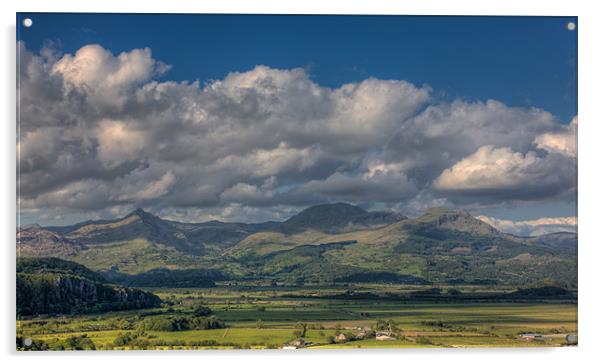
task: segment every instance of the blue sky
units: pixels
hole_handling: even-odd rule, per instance
[[[577,112],[576,83],[577,31],[567,31],[568,22],[577,23],[577,17],[441,17],[419,16],[346,16],[190,15],[75,14],[22,13],[18,18],[31,17],[35,25],[30,28],[19,27],[18,38],[26,42],[29,49],[38,50],[49,40],[57,43],[63,51],[72,53],[84,45],[96,42],[116,53],[142,47],[150,47],[155,58],[176,66],[167,75],[172,80],[206,80],[220,79],[230,72],[249,70],[259,64],[277,68],[307,68],[312,77],[323,86],[336,87],[348,82],[356,82],[370,76],[383,79],[403,79],[419,85],[428,84],[447,98],[496,99],[513,106],[535,106],[551,112],[567,123]]]
[[[568,30],[567,23],[577,24],[577,17],[320,16],[75,14],[18,13],[17,39],[21,42],[21,170],[23,221],[62,224],[90,218],[112,218],[139,206],[171,218],[190,221],[212,219],[254,221],[286,218],[303,207],[322,202],[346,201],[368,208],[393,208],[412,215],[434,206],[465,209],[503,221],[576,216],[576,200],[577,30]],[[533,225],[541,230],[540,223],[521,224],[521,234]],[[32,18],[32,28],[21,26],[24,18]]]

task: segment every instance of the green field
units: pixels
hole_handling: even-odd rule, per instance
[[[43,342],[49,350],[90,349],[104,350],[119,349],[210,349],[243,348],[254,349],[279,348],[296,339],[304,340],[303,348],[315,349],[348,348],[526,347],[543,346],[560,346],[566,344],[565,335],[577,333],[577,305],[573,303],[455,303],[397,302],[393,300],[355,300],[312,298],[290,298],[291,293],[309,295],[317,290],[305,289],[287,290],[269,287],[239,288],[220,287],[208,289],[160,289],[155,291],[165,303],[161,308],[132,311],[124,311],[93,315],[76,315],[32,318],[17,321],[17,335],[23,338],[30,338],[37,343]],[[140,328],[141,323],[150,318],[157,319],[190,315],[198,304],[209,307],[215,315],[225,322],[227,328],[200,330],[168,331],[145,331]],[[390,340],[378,340],[374,337],[375,325],[379,322],[393,322]],[[404,286],[372,287],[354,287],[358,290],[403,290]],[[520,337],[524,333],[542,334],[537,340],[528,341]],[[320,294],[339,292],[341,288],[322,288]],[[126,343],[119,341],[118,336],[130,335],[133,339]],[[346,337],[342,340],[335,340],[335,336],[342,333]]]

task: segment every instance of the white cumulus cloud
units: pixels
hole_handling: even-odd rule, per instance
[[[31,53],[21,41],[18,45],[20,68],[18,89],[21,132],[18,139],[21,201],[27,211],[52,211],[59,215],[81,211],[110,215],[138,205],[178,216],[200,216],[190,211],[200,208],[232,218],[245,208],[251,217],[279,216],[304,206],[330,200],[390,206],[462,204],[461,198],[471,198],[470,203],[572,198],[576,187],[574,175],[576,119],[567,127],[546,110],[510,106],[498,101],[440,101],[429,85],[418,86],[404,80],[385,80],[370,78],[332,88],[317,83],[305,69],[277,69],[260,65],[248,70],[234,70],[222,79],[207,81],[158,81],[170,69],[145,47],[116,54],[100,45],[87,45],[70,55],[46,51]]]
[[[501,231],[520,236],[534,236],[551,233],[562,232],[576,232],[578,222],[577,217],[572,216],[566,217],[546,217],[530,220],[515,221],[495,218],[482,215],[481,216],[477,216],[477,218]]]
[[[550,152],[557,152],[566,154],[572,156],[576,156],[577,152],[577,139],[578,117],[574,117],[570,124],[563,128],[564,130],[557,132],[545,133],[535,138],[534,143],[538,148],[546,150]]]

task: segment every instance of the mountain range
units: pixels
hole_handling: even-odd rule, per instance
[[[367,211],[359,207],[343,203],[335,203],[310,207],[282,222],[246,223],[230,223],[215,221],[188,223],[166,220],[140,209],[134,211],[120,219],[91,221],[60,227],[24,226],[17,231],[17,252],[20,257],[56,257],[76,262],[104,275],[133,285],[144,286],[175,281],[167,276],[186,277],[186,282],[211,285],[213,280],[244,281],[253,280],[284,284],[351,282],[368,282],[426,284],[495,284],[520,286],[550,283],[567,287],[577,287],[577,233],[559,233],[530,237],[520,237],[501,232],[464,211],[433,209],[418,218],[410,218],[391,211]]]

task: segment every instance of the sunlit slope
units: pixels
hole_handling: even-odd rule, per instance
[[[508,282],[532,283],[546,280],[576,283],[576,258],[565,252],[537,242],[532,239],[525,239],[505,234],[465,212],[435,209],[418,218],[400,221],[383,227],[345,233],[331,234],[311,230],[289,235],[278,232],[264,232],[251,235],[225,253],[261,276],[285,277],[290,280],[319,280],[328,275],[332,280],[361,279],[384,279],[410,281],[414,278],[435,282],[489,284]],[[334,249],[335,244],[343,244]]]
[[[219,222],[187,223],[165,220],[139,209],[121,219],[80,223],[69,227],[25,227],[18,231],[18,251],[21,256],[54,256],[78,262],[98,271],[137,274],[157,269],[203,269],[216,270],[233,280],[272,280],[287,283],[312,282],[361,282],[502,284],[530,285],[545,282],[568,286],[577,286],[576,258],[577,246],[576,234],[566,233],[524,238],[503,233],[466,212],[434,209],[417,218],[409,219],[391,212],[369,212],[346,204],[316,205],[285,221],[253,224]]]

